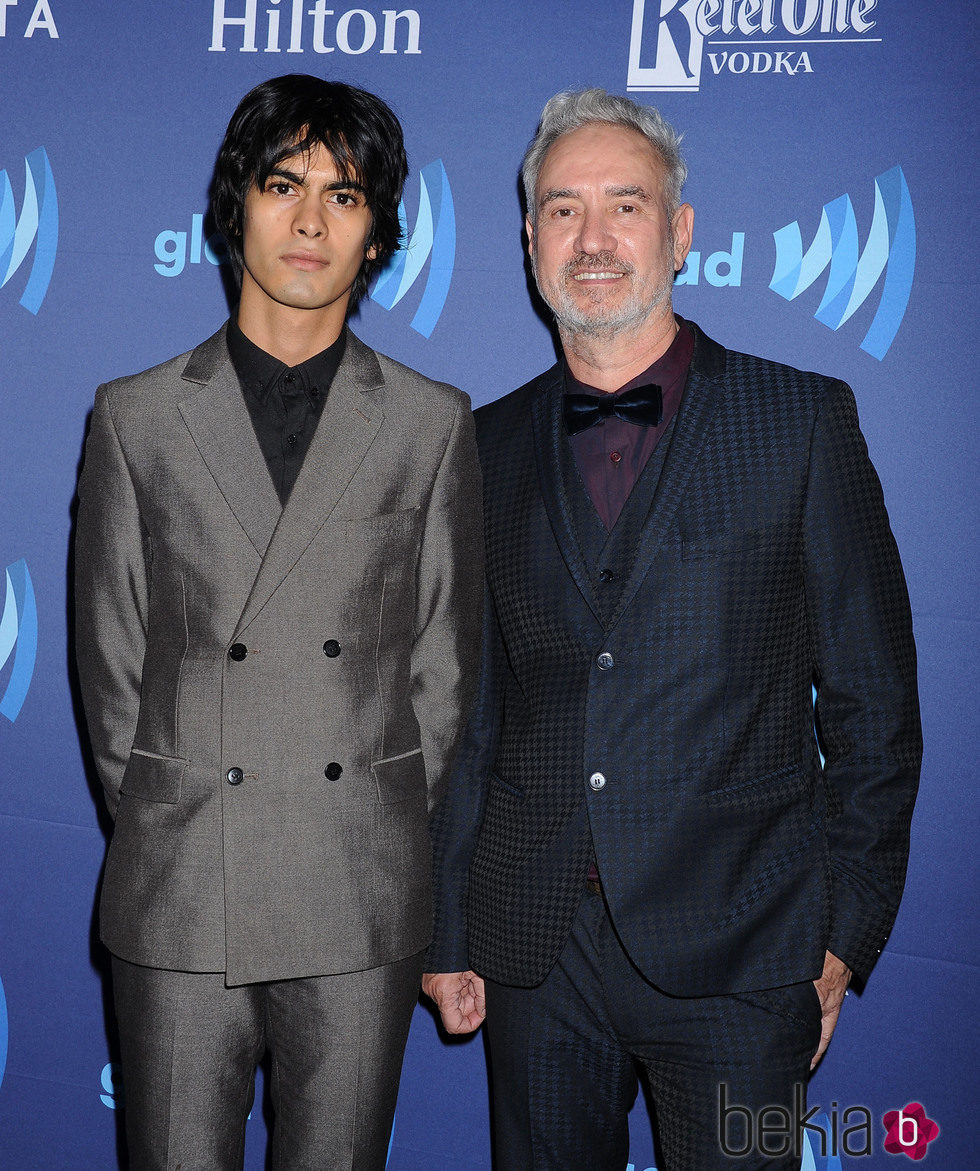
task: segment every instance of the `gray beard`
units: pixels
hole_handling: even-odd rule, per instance
[[[565,286],[565,281],[574,267],[589,267],[598,272],[606,268],[624,272],[629,278],[635,274],[632,267],[615,260],[609,253],[601,253],[591,257],[578,256],[568,263],[559,275],[557,291],[552,298],[543,289],[538,275],[536,257],[532,256],[532,269],[539,292],[554,315],[559,330],[563,335],[608,340],[641,327],[655,308],[671,297],[673,284],[673,272],[651,299],[642,299],[634,287],[626,299],[613,309],[604,310],[600,301],[593,302],[595,309],[590,313],[575,302]]]

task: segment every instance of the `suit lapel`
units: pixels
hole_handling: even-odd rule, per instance
[[[609,625],[610,629],[617,623],[631,602],[650,568],[666,536],[672,529],[674,518],[697,462],[712,419],[724,403],[720,382],[713,374],[700,371],[693,362],[660,478],[645,523],[640,529],[631,571]]]
[[[567,468],[566,463],[574,458],[565,439],[560,402],[563,386],[561,366],[557,364],[546,377],[547,381],[532,398],[531,411],[535,454],[540,488],[546,511],[557,543],[573,580],[598,621],[604,625],[600,606],[591,583],[588,568],[581,545],[576,534],[573,516],[565,485]]]
[[[348,331],[344,358],[335,376],[300,474],[270,538],[262,564],[235,634],[240,634],[279,587],[328,519],[353,478],[383,423],[382,397],[383,379],[376,355]],[[272,481],[263,467],[266,480]]]
[[[281,506],[257,440],[238,380],[228,355],[224,328],[194,350],[181,374],[191,394],[178,405],[193,440],[229,507],[245,532],[259,557],[264,555],[280,516]]]

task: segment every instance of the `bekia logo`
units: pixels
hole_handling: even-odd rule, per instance
[[[877,23],[870,17],[879,0],[634,0],[629,51],[627,88],[631,91],[698,92],[706,60],[712,74],[776,73],[790,75],[815,72],[811,58],[823,45],[877,43],[881,39],[868,36]]]
[[[825,289],[813,317],[837,332],[868,299],[881,282],[881,295],[873,318],[860,347],[878,360],[884,359],[904,319],[914,279],[916,248],[915,221],[910,193],[902,168],[898,165],[874,179],[874,211],[865,244],[860,248],[857,221],[850,195],[842,195],[823,206],[818,227],[805,253],[799,221],[795,221],[773,232],[776,254],[769,288],[789,302],[802,295],[828,269]],[[703,257],[701,251],[691,251],[675,285],[699,285],[702,273],[707,283],[718,288],[741,286],[746,233],[732,232],[730,246]]]
[[[928,1145],[939,1135],[940,1129],[936,1123],[926,1115],[924,1107],[918,1102],[908,1103],[899,1111],[887,1111],[883,1118],[886,1134],[883,1148],[890,1154],[904,1154],[914,1161],[918,1161],[925,1157]]]
[[[19,219],[16,214],[13,190],[6,170],[0,171],[0,288],[4,287],[19,270],[33,243],[35,248],[29,277],[20,299],[20,305],[36,316],[46,295],[54,267],[58,240],[58,204],[52,171],[46,151],[42,146],[26,156],[24,194]]]
[[[0,713],[11,722],[16,720],[24,704],[32,678],[36,659],[38,635],[38,626],[35,594],[26,562],[22,559],[7,567],[5,600],[0,618],[0,673],[13,653],[12,666],[4,688],[0,674]]]
[[[801,1171],[841,1171],[841,1156],[852,1158],[872,1157],[874,1153],[873,1112],[865,1105],[840,1106],[835,1100],[827,1113],[814,1105],[808,1110],[803,1085],[795,1084],[791,1106],[772,1104],[753,1110],[729,1100],[727,1083],[719,1083],[717,1133],[719,1148],[726,1158],[740,1159],[755,1153],[771,1158],[787,1156],[801,1162]],[[903,1154],[916,1161],[925,1157],[928,1145],[939,1136],[940,1128],[926,1113],[922,1105],[915,1101],[896,1111],[886,1111],[882,1120],[886,1133],[883,1145],[887,1154]]]
[[[428,263],[422,294],[411,322],[412,328],[426,337],[430,337],[441,314],[450,288],[454,267],[456,236],[454,205],[447,172],[440,158],[422,168],[419,177],[419,202],[414,226],[410,231],[404,200],[398,205],[403,244],[378,276],[370,292],[370,298],[384,309],[392,310],[419,281]],[[154,240],[155,270],[161,276],[176,277],[183,273],[187,264],[200,265],[205,260],[214,265],[225,263],[228,258],[226,242],[220,233],[204,235],[204,214],[195,212],[190,218],[190,231],[169,229],[160,232]]]

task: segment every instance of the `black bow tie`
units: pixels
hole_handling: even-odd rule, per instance
[[[607,394],[600,397],[588,394],[565,393],[563,408],[565,424],[569,435],[574,435],[589,428],[601,420],[614,416],[637,426],[655,426],[662,421],[663,414],[661,386],[650,384],[628,390],[619,395]]]

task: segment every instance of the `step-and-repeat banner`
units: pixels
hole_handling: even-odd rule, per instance
[[[677,281],[676,307],[724,344],[846,379],[853,387],[907,571],[919,651],[926,754],[905,900],[891,939],[864,994],[847,998],[834,1045],[812,1083],[803,1168],[900,1167],[907,1156],[955,1170],[980,1165],[976,1135],[977,615],[975,458],[977,269],[975,231],[977,10],[972,0],[413,0],[402,7],[362,0],[143,0],[0,0],[0,1167],[79,1170],[114,1167],[125,1088],[118,1077],[94,907],[108,829],[81,744],[70,670],[70,528],[82,440],[96,385],[186,350],[211,333],[229,312],[225,252],[205,213],[215,152],[235,103],[259,80],[298,71],[358,84],[385,97],[403,121],[412,169],[403,204],[407,247],[375,284],[352,324],[367,343],[486,402],[517,386],[554,361],[553,337],[529,299],[518,191],[518,165],[544,102],[557,90],[595,85],[656,105],[683,134],[696,216],[693,251]],[[478,1170],[491,1167],[483,1040],[446,1044],[423,1006],[413,1024],[389,1158],[392,1171]],[[631,1168],[646,1171],[656,1164],[643,1096],[632,1114]],[[248,1124],[248,1168],[263,1167],[267,1123],[258,1104]]]

